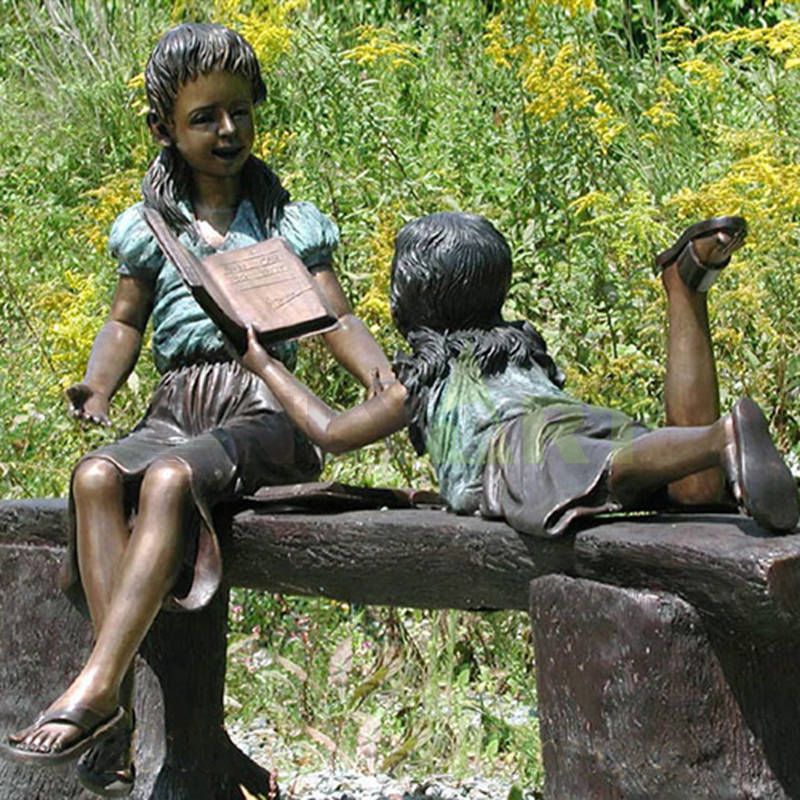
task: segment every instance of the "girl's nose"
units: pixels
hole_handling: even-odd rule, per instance
[[[227,111],[221,111],[218,129],[218,135],[221,136],[232,135],[236,130],[232,117]]]

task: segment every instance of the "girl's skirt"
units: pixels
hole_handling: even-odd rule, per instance
[[[609,488],[610,460],[616,452],[637,437],[649,432],[647,428],[619,411],[577,403],[556,403],[529,412],[500,425],[490,444],[487,464],[483,477],[483,494],[480,511],[483,516],[503,518],[518,531],[544,537],[561,536],[571,523],[582,517],[621,510],[623,506]],[[663,493],[646,501],[645,508],[660,507],[666,501]]]
[[[258,487],[315,480],[321,468],[320,453],[293,425],[265,384],[236,362],[196,364],[163,375],[144,418],[129,435],[86,454],[77,466],[90,459],[102,459],[114,465],[123,477],[126,512],[132,524],[135,518],[140,484],[148,468],[156,461],[177,460],[189,467],[193,504],[185,522],[186,535],[184,565],[168,604],[188,610],[204,607],[218,588],[223,570],[212,514],[215,504],[254,492]],[[60,580],[62,588],[81,606],[84,602],[77,559],[73,489],[70,494],[71,531]]]

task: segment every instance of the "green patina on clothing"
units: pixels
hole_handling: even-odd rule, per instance
[[[153,324],[152,347],[155,364],[160,374],[192,363],[230,360],[231,355],[219,330],[194,299],[172,264],[163,255],[152,233],[140,214],[141,202],[121,213],[113,225],[109,240],[109,249],[119,262],[118,274],[140,279],[153,288],[154,294],[151,319]],[[330,264],[333,251],[339,240],[338,227],[311,203],[301,201],[287,204],[282,211],[271,235],[284,237],[309,270]],[[180,235],[180,241],[200,259],[215,252],[228,251],[252,245],[267,238],[251,202],[245,199],[240,204],[220,247],[215,249],[201,238],[194,240],[185,232]],[[270,351],[291,369],[295,360],[297,344],[292,342],[276,344]]]
[[[425,412],[425,444],[437,473],[441,493],[455,512],[471,513],[478,509],[482,492],[482,480],[491,439],[501,424],[548,405],[559,403],[582,405],[578,401],[555,385],[537,363],[525,368],[510,366],[500,373],[488,377],[482,376],[470,353],[466,352],[453,362],[446,378],[431,387]]]

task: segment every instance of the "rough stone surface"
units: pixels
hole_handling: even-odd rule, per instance
[[[800,796],[800,739],[790,731],[800,717],[800,648],[795,642],[766,644],[732,643],[728,637],[710,636],[697,612],[684,601],[666,593],[623,589],[559,575],[532,581],[531,608],[536,651],[541,740],[546,779],[545,797],[554,800],[571,797],[623,800],[654,797],[663,798],[712,797],[718,799],[781,800]]]

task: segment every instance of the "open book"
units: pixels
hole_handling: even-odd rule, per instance
[[[260,343],[265,347],[273,343],[335,328],[339,323],[305,265],[282,237],[274,237],[251,246],[215,254],[199,259],[180,242],[158,211],[143,206],[142,214],[165,255],[173,264],[199,304],[241,354],[246,350],[247,327],[252,326]]]

